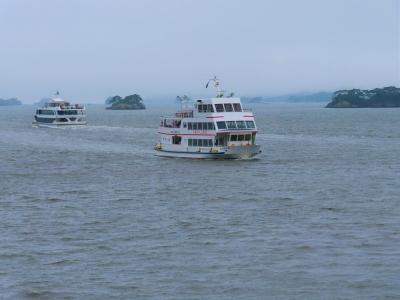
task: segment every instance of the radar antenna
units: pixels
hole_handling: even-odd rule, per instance
[[[225,92],[220,89],[220,83],[217,77],[215,75],[214,78],[210,79],[209,80],[206,85],[206,87],[207,89],[211,81],[212,82],[214,83],[214,88],[216,89],[217,93],[216,97],[219,98],[223,97],[224,93]]]

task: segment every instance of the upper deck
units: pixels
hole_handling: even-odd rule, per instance
[[[69,109],[84,109],[86,108],[82,105],[78,104],[70,104],[70,103],[59,98],[55,98],[57,99],[52,99],[52,100],[45,104],[45,108],[60,109],[60,110]]]
[[[45,104],[43,108],[40,108],[36,110],[36,114],[39,115],[45,115],[49,116],[56,115],[85,115],[85,108],[83,105],[77,104],[71,104],[68,102],[60,98],[53,98],[53,99]]]
[[[250,117],[251,110],[243,108],[241,103],[240,98],[208,98],[204,99],[198,99],[193,103],[192,108],[186,107],[181,110],[176,112],[174,116],[162,116],[168,118],[177,118],[181,119],[188,118],[201,118],[224,117],[240,117],[247,113],[247,117]],[[252,113],[251,117],[253,117]]]
[[[224,97],[217,98],[199,99],[192,103],[192,108],[185,107],[185,108],[177,112],[172,116],[162,116],[160,127],[177,129],[178,128],[190,130],[207,130],[228,131],[243,130],[256,131],[253,113],[248,109],[243,109],[240,98]]]

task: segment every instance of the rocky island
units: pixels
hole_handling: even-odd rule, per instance
[[[15,106],[22,105],[21,100],[20,102],[17,98],[3,99],[0,98],[0,106]]]
[[[378,88],[371,90],[362,90],[358,89],[346,90],[341,90],[337,91],[333,94],[332,101],[326,105],[327,108],[369,108],[400,107],[400,89],[393,86],[382,88]]]
[[[140,95],[136,94],[132,95],[130,95],[123,98],[119,96],[110,97],[105,101],[106,107],[106,109],[117,110],[134,110],[145,109],[145,104],[144,106],[143,100]]]

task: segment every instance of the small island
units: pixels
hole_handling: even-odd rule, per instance
[[[132,95],[130,95],[123,98],[119,96],[110,97],[105,101],[106,107],[106,109],[115,110],[139,110],[144,109],[146,108],[140,95],[136,94]]]
[[[17,98],[3,99],[0,98],[0,106],[17,106],[22,105],[21,100],[20,102]]]
[[[391,87],[378,88],[371,90],[362,90],[358,89],[346,90],[341,90],[337,91],[333,94],[332,101],[326,105],[327,108],[381,108],[400,107],[400,89],[393,86],[389,86]]]

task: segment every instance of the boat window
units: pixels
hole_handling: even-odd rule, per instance
[[[236,121],[237,127],[240,129],[246,129],[245,121]]]
[[[180,136],[172,136],[172,143],[175,144],[181,144],[182,137]]]
[[[233,105],[235,113],[236,112],[242,112],[241,105],[240,103],[234,103]]]
[[[214,141],[211,139],[188,139],[188,146],[208,147],[212,147]]]
[[[198,111],[199,113],[208,112],[214,112],[214,110],[212,104],[198,104]]]
[[[223,104],[215,104],[216,111],[219,112],[224,112],[224,109]]]
[[[245,137],[245,138],[246,141],[250,141],[251,139],[251,135],[250,134],[246,134]]]
[[[236,122],[234,121],[228,121],[226,122],[227,124],[228,129],[236,129]]]
[[[55,113],[54,111],[50,110],[43,110],[39,109],[38,112],[38,114],[47,115],[54,115]]]
[[[236,135],[231,135],[230,137],[230,141],[237,141],[238,140],[238,136]]]
[[[35,116],[35,120],[38,122],[45,123],[53,123],[54,119],[52,118],[44,118]]]
[[[215,145],[222,146],[226,145],[226,140],[224,136],[222,135],[218,135],[216,138],[216,140]]]
[[[224,105],[226,113],[227,112],[232,112],[233,110],[232,104],[228,103],[225,103]]]
[[[255,125],[253,121],[246,121],[247,128],[255,128]]]
[[[244,141],[244,135],[238,135],[238,141]]]
[[[215,127],[213,122],[201,122],[203,123],[197,122],[187,122],[189,123],[184,122],[183,125],[184,128],[188,127],[188,130],[215,130]],[[180,125],[180,120],[179,123]],[[223,121],[222,123],[224,123]]]
[[[218,121],[217,124],[218,129],[226,129],[227,128],[226,125],[225,121]]]
[[[59,114],[68,115],[76,115],[77,113],[77,111],[75,110],[66,110],[62,111],[59,111]]]

